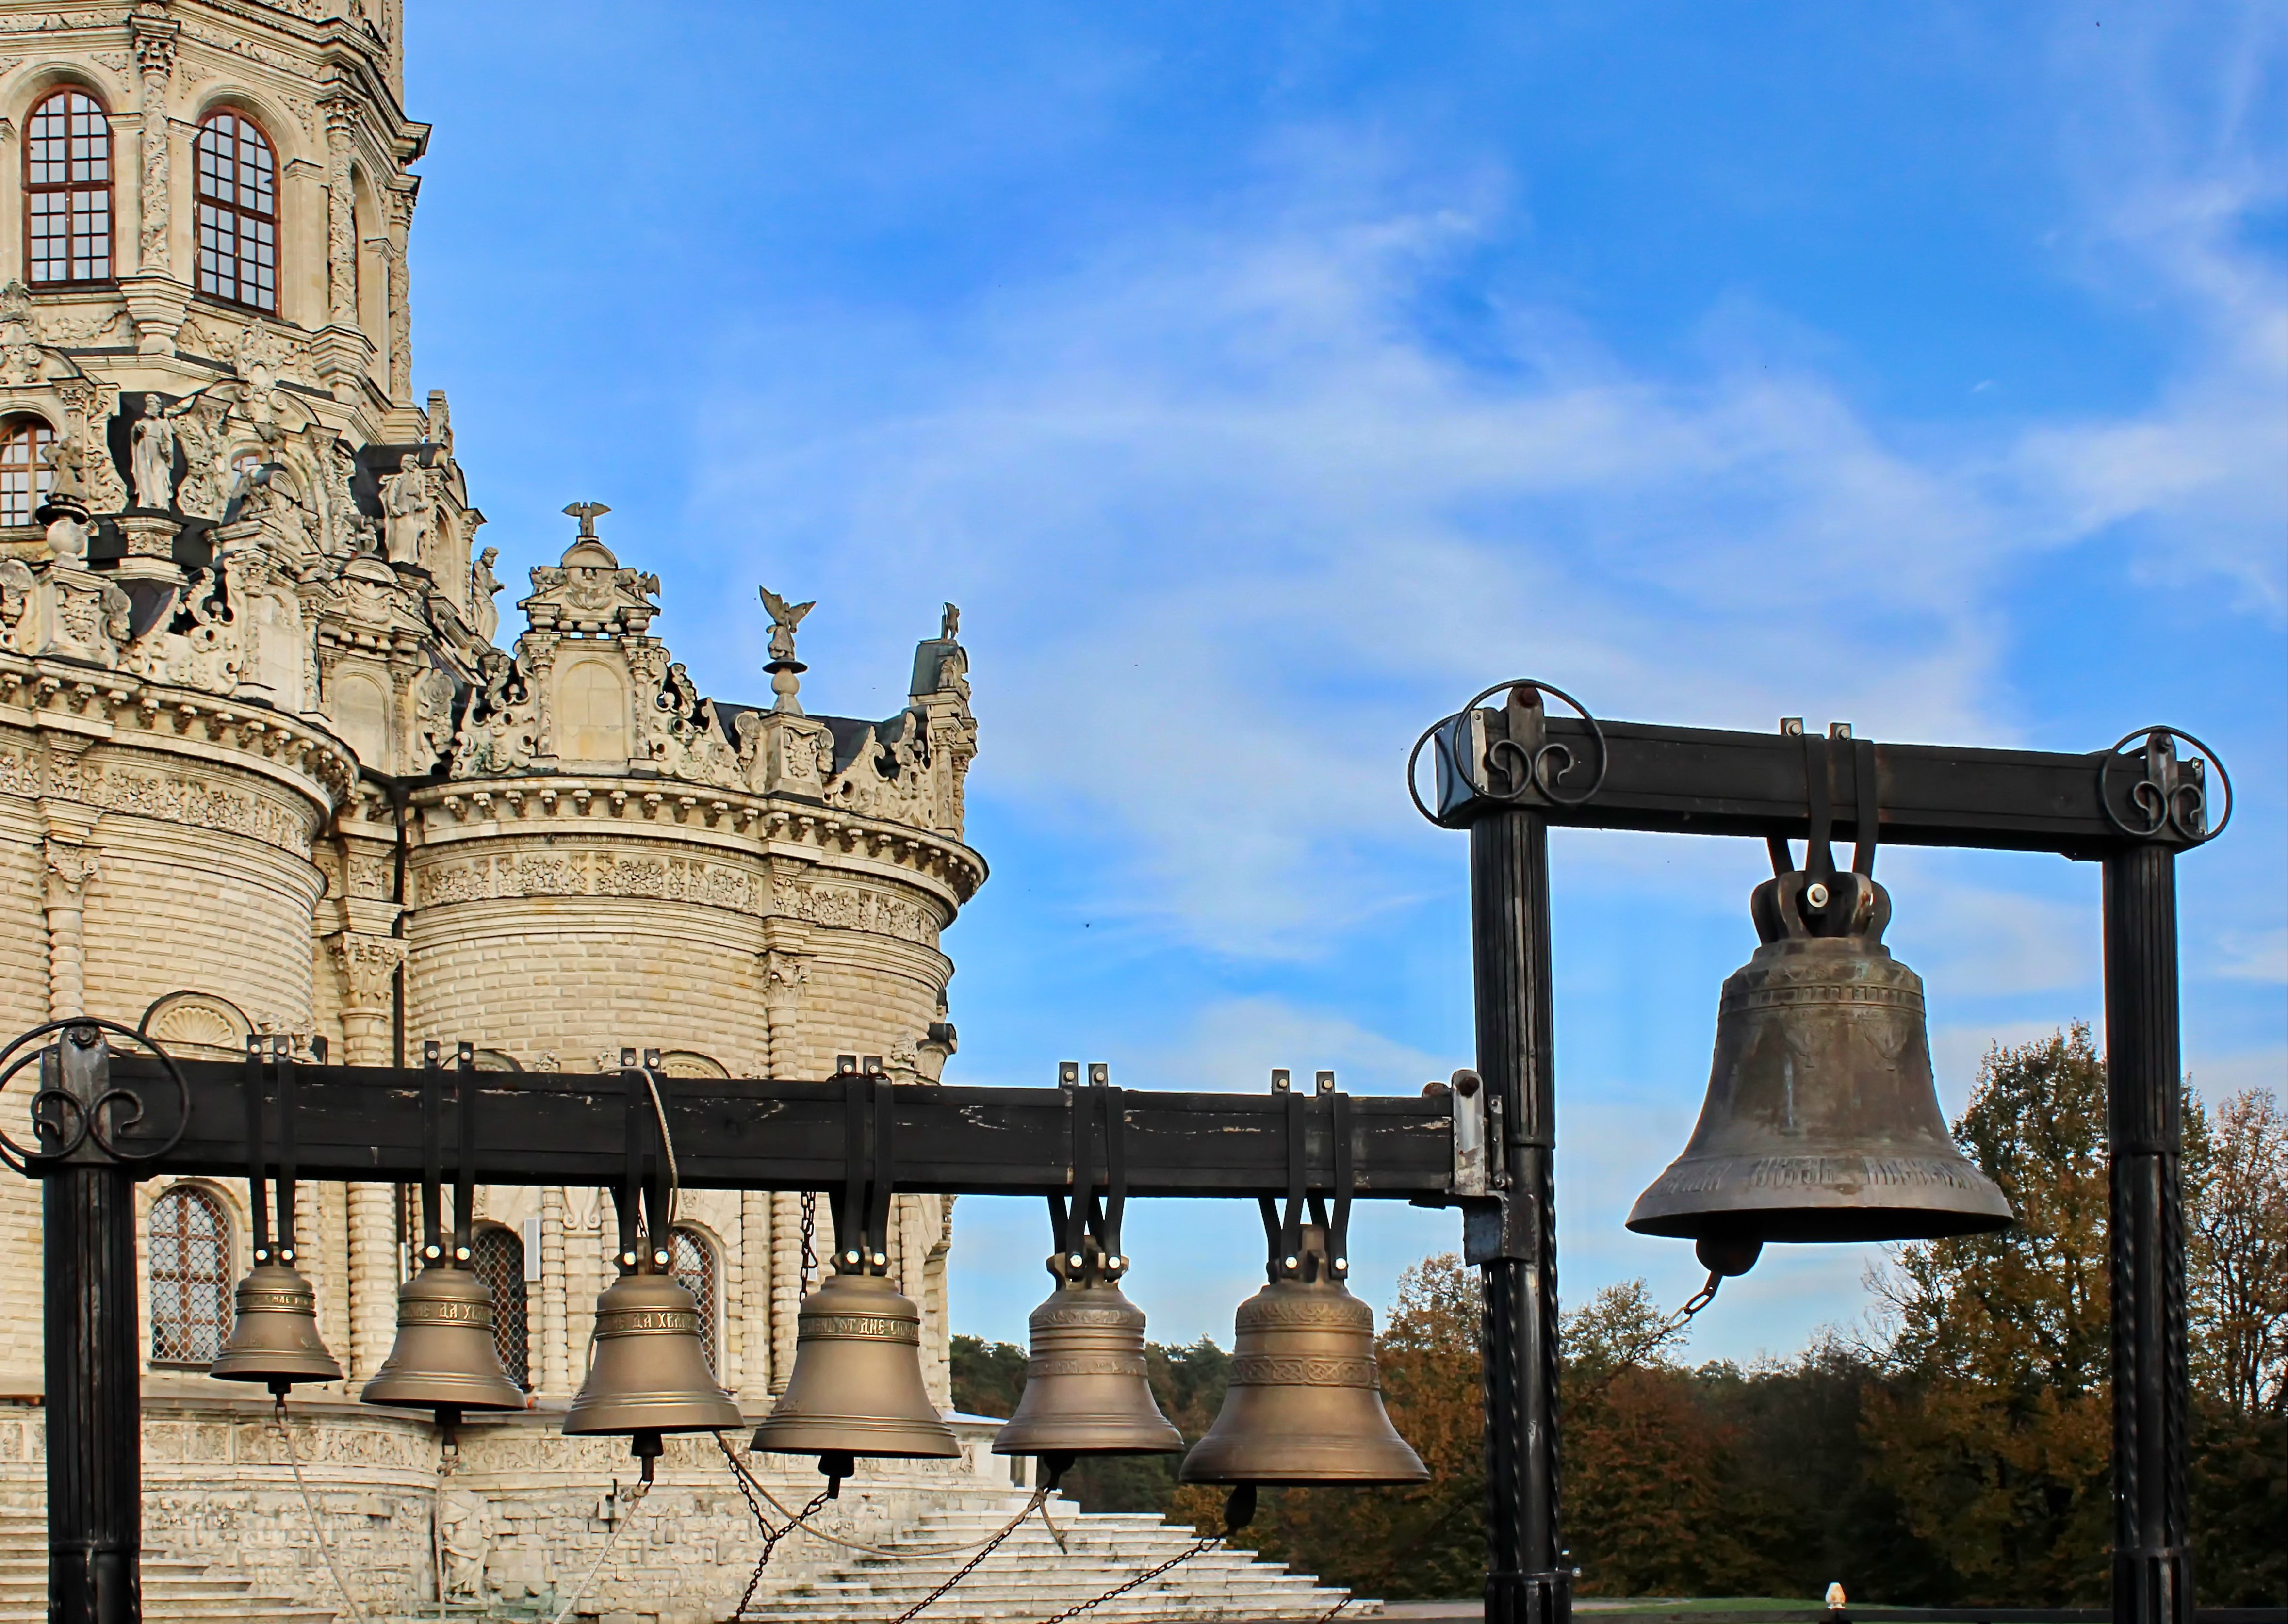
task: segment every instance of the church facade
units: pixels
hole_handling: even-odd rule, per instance
[[[510,631],[442,392],[414,396],[407,251],[427,128],[402,110],[401,0],[155,0],[53,6],[0,1],[0,191],[19,227],[0,233],[0,1031],[83,1012],[139,1026],[177,1055],[230,1058],[255,1034],[365,1065],[468,1041],[490,1069],[608,1069],[624,1046],[662,1049],[671,1075],[825,1076],[841,1054],[878,1056],[904,1081],[935,1081],[954,1047],[941,936],[987,872],[964,839],[964,779],[977,742],[956,614],[918,642],[908,706],[880,721],[806,714],[792,607],[774,598],[770,692],[744,705],[701,696],[655,630],[663,590],[594,502],[572,504],[560,562],[532,570]],[[594,1297],[611,1277],[610,1203],[592,1189],[481,1188],[476,1251],[501,1306],[500,1354],[532,1410],[471,1425],[449,1460],[424,1419],[361,1407],[355,1393],[387,1355],[418,1219],[398,1186],[303,1184],[297,1227],[343,1384],[298,1390],[296,1433],[330,1540],[375,1619],[436,1608],[542,1614],[604,1546],[629,1470],[617,1440],[564,1440],[554,1424],[581,1379]],[[143,1185],[147,1553],[217,1564],[323,1613],[337,1604],[262,1402],[206,1377],[250,1242],[242,1184],[183,1180]],[[711,1359],[751,1418],[764,1414],[790,1367],[806,1237],[799,1196],[693,1192],[675,1236],[676,1270],[699,1298]],[[711,1440],[675,1442],[644,1535],[621,1543],[582,1612],[674,1620],[724,1616],[754,1531]],[[20,1511],[41,1499],[40,1202],[34,1185],[0,1178],[0,1497]],[[946,1198],[899,1197],[891,1272],[921,1308],[929,1390],[947,1408]],[[993,1483],[982,1450],[854,1485],[849,1527],[885,1527],[918,1501]]]

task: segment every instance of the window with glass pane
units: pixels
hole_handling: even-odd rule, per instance
[[[242,115],[222,111],[210,116],[202,125],[196,145],[198,186],[199,287],[202,292],[274,313],[277,307],[276,167],[274,149],[258,127]]]
[[[36,522],[35,514],[52,480],[53,471],[45,459],[55,438],[51,426],[38,418],[19,416],[0,424],[0,525],[29,525]]]
[[[31,284],[46,286],[106,281],[113,276],[113,231],[111,133],[104,107],[84,91],[65,88],[39,102],[26,123],[24,145],[27,264]]]
[[[228,1227],[219,1201],[209,1192],[193,1186],[178,1186],[161,1194],[152,1204],[148,1232],[151,1358],[156,1363],[204,1366],[218,1358],[230,1327],[232,1309]]]
[[[525,1252],[521,1239],[514,1231],[494,1225],[479,1227],[473,1238],[471,1268],[490,1289],[494,1299],[496,1350],[504,1373],[520,1388],[530,1390],[527,1281],[525,1278]]]
[[[695,1231],[679,1225],[671,1232],[671,1264],[675,1279],[692,1294],[698,1309],[700,1335],[710,1371],[718,1371],[718,1271],[714,1252],[707,1240]]]

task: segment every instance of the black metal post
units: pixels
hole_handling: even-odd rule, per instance
[[[69,1095],[83,1114],[50,1105],[59,1145],[79,1137],[75,1149],[41,1166],[44,1207],[45,1408],[49,1544],[49,1624],[138,1624],[140,1619],[139,1319],[136,1294],[134,1172],[103,1152],[95,1136],[79,1134],[108,1087],[108,1050],[101,1033],[92,1026],[68,1028],[42,1064],[44,1086]]]
[[[1472,925],[1478,1069],[1502,1127],[1492,1161],[1509,1203],[1501,1256],[1482,1265],[1486,1422],[1488,1573],[1484,1615],[1489,1624],[1569,1624],[1572,1581],[1560,1533],[1559,1358],[1553,1195],[1553,1058],[1546,820],[1541,812],[1512,807],[1482,814],[1471,824]]]
[[[2116,1528],[2112,1610],[2117,1624],[2190,1624],[2194,1603],[2188,1544],[2188,1377],[2174,852],[2168,845],[2154,843],[2124,848],[2105,859],[2103,872],[2110,1208],[2109,1225]]]

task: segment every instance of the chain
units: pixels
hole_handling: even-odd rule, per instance
[[[989,1557],[1003,1541],[1024,1520],[1021,1514],[990,1540],[965,1564],[925,1597],[897,1616],[892,1624],[910,1624],[914,1618],[945,1595]]]
[[[1314,1623],[1316,1624],[1329,1624],[1355,1597],[1347,1592]]]
[[[1576,1399],[1598,1396],[1623,1372],[1656,1351],[1669,1336],[1687,1325],[1715,1298],[1724,1276],[1712,1270],[1704,1285],[1680,1307],[1617,1359],[1603,1381],[1585,1389]]]
[[[731,1618],[734,1621],[743,1618],[779,1541],[825,1506],[832,1492],[831,1487],[822,1490],[784,1525],[773,1530],[764,1515],[747,1471],[720,1431],[714,1434],[763,1537],[759,1557]]]
[[[801,1229],[800,1237],[801,1265],[798,1298],[809,1295],[812,1280],[816,1271],[817,1261],[814,1249],[816,1197],[814,1192],[805,1192],[801,1197]]]
[[[1219,1536],[1205,1536],[1180,1554],[1156,1566],[1147,1570],[1101,1595],[1068,1608],[1044,1620],[1040,1624],[1061,1624],[1164,1573],[1218,1544]]]

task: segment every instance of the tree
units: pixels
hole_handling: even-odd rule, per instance
[[[1895,1493],[1910,1529],[1942,1557],[1923,1603],[2101,1604],[2109,1595],[2110,1428],[2105,1077],[2085,1025],[2043,1041],[1987,1054],[1969,1106],[1953,1130],[1965,1153],[2005,1191],[2018,1221],[2001,1232],[1898,1246],[1871,1283],[1896,1318],[1887,1360],[1895,1382],[1870,1391],[1864,1420],[1876,1480]]]

